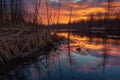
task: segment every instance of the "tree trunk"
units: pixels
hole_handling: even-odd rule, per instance
[[[14,11],[15,6],[14,5],[15,3],[14,2],[16,1],[12,0],[11,1],[11,20],[14,25],[15,17],[15,11],[14,13],[15,9]]]
[[[0,0],[0,25],[4,24],[3,23],[3,0]]]

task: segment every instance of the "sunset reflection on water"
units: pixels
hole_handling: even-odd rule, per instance
[[[98,51],[98,53],[102,54],[104,49],[106,48],[107,52],[107,54],[115,56],[120,56],[120,40],[107,39],[107,40],[104,44],[104,39],[95,37],[92,38],[92,42],[89,37],[85,36],[83,36],[71,34],[70,36],[70,40],[71,40],[75,43],[71,43],[70,46],[73,48],[70,48],[74,50],[74,48],[79,47],[83,49],[84,50],[85,49],[90,50],[94,50]],[[68,33],[58,33],[59,36],[65,36],[63,37],[68,38]]]
[[[36,62],[32,61],[30,64],[26,63],[24,63],[19,67],[16,69],[12,70],[1,76],[0,77],[1,80],[16,80],[20,79],[25,80],[120,80],[120,73],[119,75],[120,69],[120,41],[118,40],[109,39],[105,40],[101,38],[94,37],[91,42],[91,40],[90,38],[86,36],[82,36],[74,34],[70,34],[70,42],[68,45],[68,33],[59,33],[56,35],[63,36],[67,39],[66,40],[61,42],[62,44],[58,46],[56,50],[53,49],[49,54],[45,55],[40,55]],[[77,50],[79,48],[82,50]],[[26,65],[27,64],[29,65]]]

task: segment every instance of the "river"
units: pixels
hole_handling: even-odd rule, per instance
[[[77,34],[71,34],[70,37],[70,41],[69,45],[67,40],[60,43],[62,44],[58,46],[56,50],[53,49],[50,53],[49,55],[43,55],[38,57],[37,61],[30,63],[25,63],[16,68],[9,71],[1,76],[0,77],[1,80],[120,80],[120,40],[116,40],[103,38],[95,38],[97,37],[92,38],[92,39],[86,36],[81,36]],[[68,34],[66,33],[58,33],[59,36],[64,36],[66,39],[68,36]]]

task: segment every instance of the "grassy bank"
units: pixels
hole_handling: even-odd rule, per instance
[[[29,55],[30,53],[34,54],[37,50],[38,51],[44,47],[44,48],[47,47],[53,47],[49,45],[52,45],[60,39],[61,38],[56,37],[58,36],[52,35],[51,35],[49,30],[45,29],[34,31],[30,31],[32,30],[28,27],[30,26],[24,26],[23,28],[19,25],[18,25],[14,27],[4,27],[0,29],[0,62],[3,64],[12,59],[14,59],[18,57],[23,57]]]

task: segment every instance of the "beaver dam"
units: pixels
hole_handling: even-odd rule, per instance
[[[27,56],[31,54],[33,54],[43,48],[48,47],[52,47],[55,42],[59,40],[60,39],[56,36],[51,35],[49,30],[47,29],[40,29],[36,31],[31,31],[31,29],[26,26],[26,29],[25,27],[23,28],[20,26],[14,26],[16,27],[1,28],[0,31],[0,62],[3,64],[10,60],[11,60],[22,57]]]

